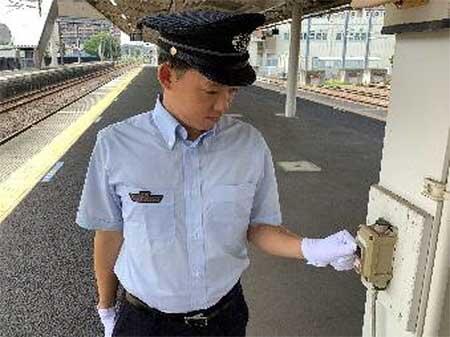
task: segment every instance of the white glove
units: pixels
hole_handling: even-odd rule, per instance
[[[357,247],[355,240],[351,234],[346,230],[342,230],[323,239],[315,239],[303,238],[301,247],[303,255],[307,261],[307,263],[318,267],[324,267],[331,263],[336,270],[348,270],[349,265],[351,264],[350,270],[353,266],[353,259],[350,264],[350,259],[352,259]]]
[[[116,309],[113,307],[109,308],[103,309],[98,309],[98,313],[104,328],[105,337],[111,337],[114,328],[116,316]]]
[[[343,271],[352,270],[355,266],[356,256],[354,255],[347,255],[349,256],[340,257],[336,260],[331,261],[330,264],[335,270],[339,271]]]

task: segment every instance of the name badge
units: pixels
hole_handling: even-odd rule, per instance
[[[129,193],[130,198],[133,202],[140,203],[160,203],[164,197],[163,195],[158,195],[154,194],[152,195],[151,191],[139,191],[139,193]]]

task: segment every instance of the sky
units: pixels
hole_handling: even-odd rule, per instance
[[[39,16],[38,8],[28,8],[16,9],[9,7],[10,1],[8,0],[0,0],[0,22],[7,25],[11,32],[14,45],[37,45],[51,4],[52,0],[42,0],[42,17]],[[121,43],[127,43],[129,39],[128,35],[122,32],[121,37]]]
[[[13,41],[15,45],[37,45],[43,27],[45,22],[45,18],[48,13],[51,2],[51,0],[42,0],[42,17],[39,16],[38,8],[23,8],[18,10],[7,6],[11,3],[7,0],[0,0],[0,22],[7,25],[11,32]]]

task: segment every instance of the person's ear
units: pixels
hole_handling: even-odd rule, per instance
[[[170,90],[172,87],[176,77],[174,75],[174,71],[173,71],[168,63],[162,63],[158,68],[158,79],[163,89],[168,90]]]

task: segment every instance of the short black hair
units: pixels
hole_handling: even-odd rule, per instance
[[[158,64],[168,63],[170,67],[174,70],[179,77],[183,75],[184,73],[192,68],[189,64],[181,60],[174,57],[161,48],[159,48],[158,59]]]

